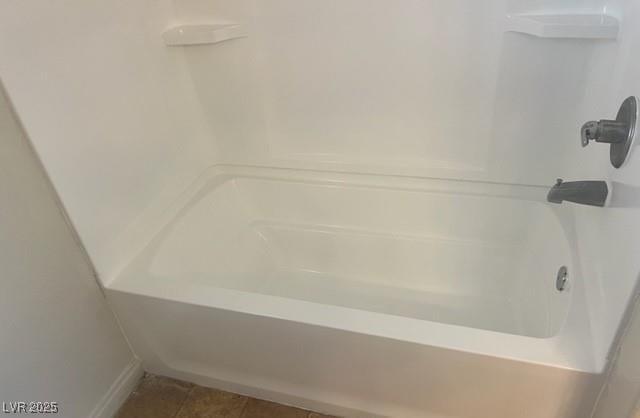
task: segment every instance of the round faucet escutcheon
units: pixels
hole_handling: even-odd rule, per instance
[[[612,165],[616,168],[620,168],[626,160],[634,143],[635,131],[638,109],[638,99],[634,96],[630,96],[622,103],[615,120],[609,120],[605,119],[597,121],[589,121],[584,124],[581,129],[581,145],[584,147],[588,146],[591,141],[610,144],[610,160]]]

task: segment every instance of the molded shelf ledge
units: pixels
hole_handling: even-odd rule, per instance
[[[619,23],[617,19],[611,16],[600,14],[516,14],[507,16],[507,27],[506,31],[523,33],[542,38],[571,38],[594,39],[617,39],[619,28]]]
[[[164,31],[162,36],[167,46],[182,46],[195,45],[214,44],[233,39],[247,37],[246,29],[242,25],[232,23],[230,24],[210,24],[184,25],[172,27]]]

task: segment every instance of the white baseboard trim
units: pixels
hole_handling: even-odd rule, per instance
[[[134,358],[127,366],[113,383],[107,392],[93,410],[89,418],[113,418],[119,409],[125,401],[131,392],[136,386],[144,373],[140,359]]]

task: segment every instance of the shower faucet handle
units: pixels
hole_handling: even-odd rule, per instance
[[[601,120],[599,121],[591,121],[587,122],[582,126],[581,133],[581,143],[583,147],[588,146],[590,141],[594,140],[597,142],[615,144],[623,142],[627,139],[629,132],[628,126],[625,122],[621,122],[614,120]]]
[[[598,130],[598,121],[589,121],[584,124],[581,129],[581,143],[582,147],[588,146],[590,141],[596,139],[596,133]]]
[[[624,101],[619,110],[615,120],[609,120],[605,119],[597,121],[589,121],[584,124],[581,129],[581,145],[586,148],[592,140],[601,143],[606,143],[610,144],[610,160],[612,165],[616,168],[620,168],[626,160],[633,144],[636,128],[636,122],[638,114],[638,105],[636,97],[631,96]]]

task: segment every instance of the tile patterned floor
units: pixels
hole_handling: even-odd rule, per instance
[[[142,380],[137,388],[131,394],[116,416],[118,418],[336,418],[325,415],[266,401],[250,398],[240,395],[202,387],[197,385],[168,378],[148,374]]]

